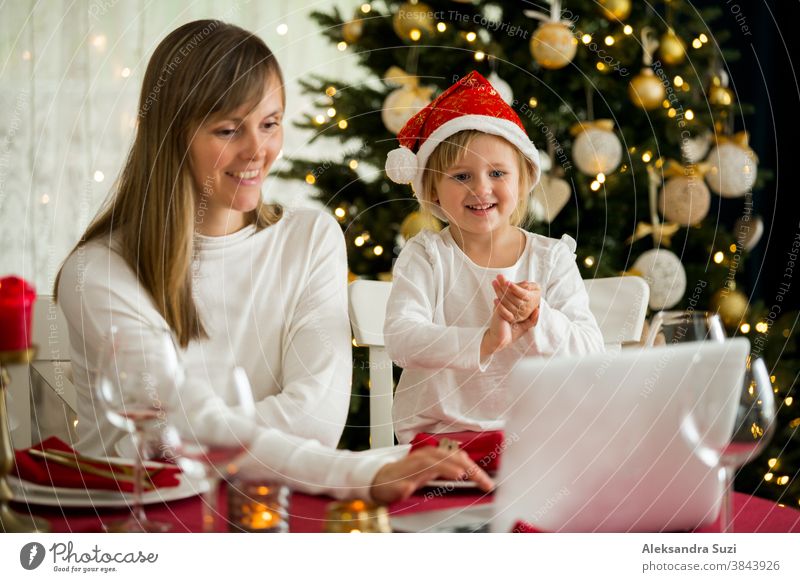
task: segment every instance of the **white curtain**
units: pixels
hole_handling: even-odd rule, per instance
[[[294,129],[290,122],[304,112],[315,112],[312,96],[301,96],[297,81],[312,74],[323,74],[354,81],[362,78],[350,52],[340,52],[324,38],[307,14],[314,9],[329,10],[330,0],[251,0],[241,1],[195,0],[189,3],[175,0],[96,0],[30,1],[0,3],[0,276],[14,273],[34,283],[39,294],[50,294],[57,269],[111,189],[123,163],[133,135],[140,84],[149,56],[162,38],[179,25],[200,18],[218,18],[244,27],[260,35],[277,55],[286,77],[287,103],[285,155],[331,156],[330,143],[307,144],[311,134]],[[310,186],[267,179],[265,197],[290,205],[308,205]],[[361,1],[340,0],[336,3],[345,15],[353,13]]]

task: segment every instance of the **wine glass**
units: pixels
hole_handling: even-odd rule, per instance
[[[202,405],[181,405],[181,409],[171,413],[177,427],[176,450],[179,465],[187,474],[197,474],[199,466],[204,470],[208,487],[204,492],[202,523],[204,532],[216,532],[217,502],[220,481],[236,470],[235,462],[250,446],[255,430],[256,412],[252,389],[245,371],[226,359],[206,360],[202,369],[187,371],[187,390],[208,390],[208,397],[202,399]]]
[[[724,341],[726,336],[724,327],[718,314],[709,312],[669,311],[661,311],[653,317],[647,339],[645,343],[647,347],[658,345],[696,341]]]
[[[112,532],[162,532],[169,529],[170,525],[150,520],[145,515],[142,502],[145,476],[146,442],[145,437],[148,431],[166,423],[166,412],[162,404],[162,395],[171,392],[183,382],[183,371],[172,335],[168,330],[144,326],[126,328],[113,327],[108,342],[101,355],[95,385],[95,395],[109,421],[116,427],[130,434],[135,448],[131,516],[125,521],[106,526],[106,530]]]
[[[764,360],[750,356],[747,360],[743,385],[740,391],[731,395],[735,402],[721,402],[717,399],[708,399],[704,402],[696,401],[685,416],[681,426],[681,433],[694,446],[697,456],[710,467],[718,467],[724,484],[722,506],[719,520],[721,532],[728,533],[733,532],[733,481],[736,470],[758,455],[772,438],[775,428],[776,411],[773,387]]]

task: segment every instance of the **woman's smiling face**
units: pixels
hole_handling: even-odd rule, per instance
[[[198,208],[203,208],[203,224],[197,224],[197,231],[208,234],[221,234],[238,230],[246,223],[245,214],[256,208],[261,196],[261,186],[272,164],[278,156],[283,144],[283,132],[282,121],[284,109],[283,96],[280,85],[276,80],[272,79],[267,82],[263,99],[253,108],[251,103],[243,105],[231,112],[210,118],[199,127],[192,138],[189,150],[192,173],[198,197]],[[217,232],[220,226],[224,227],[224,233]]]

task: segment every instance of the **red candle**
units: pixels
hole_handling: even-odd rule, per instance
[[[36,298],[35,288],[23,279],[15,276],[0,277],[0,351],[24,350],[31,347],[32,315],[33,306]]]

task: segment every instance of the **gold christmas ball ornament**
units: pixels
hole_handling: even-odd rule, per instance
[[[383,108],[381,114],[383,122],[387,129],[396,135],[403,127],[410,118],[430,103],[431,99],[432,89],[428,87],[417,87],[409,85],[395,90],[388,95],[383,104]]]
[[[599,0],[600,9],[604,17],[608,20],[613,21],[626,19],[630,15],[631,9],[631,0]]]
[[[658,79],[650,68],[643,68],[640,73],[633,78],[630,83],[628,89],[628,94],[631,101],[637,106],[646,110],[652,110],[660,107],[666,96],[666,90],[660,79]]]
[[[402,222],[400,228],[400,235],[407,241],[414,237],[420,232],[425,229],[437,232],[442,229],[442,224],[436,218],[431,215],[417,211],[413,211]]]
[[[359,17],[359,12],[357,11],[353,19],[345,23],[342,28],[342,34],[343,40],[349,44],[354,44],[361,38],[363,31],[363,19]]]
[[[737,328],[747,315],[749,302],[747,297],[740,291],[733,289],[723,288],[718,291],[712,296],[711,301],[712,310],[718,312],[724,324],[729,328]]]
[[[734,94],[729,87],[729,77],[726,71],[720,70],[713,74],[708,85],[707,96],[709,102],[712,106],[724,109],[733,106],[735,99]]]
[[[659,52],[661,59],[665,64],[673,66],[682,63],[686,56],[686,48],[684,43],[680,37],[671,28],[660,38]]]
[[[706,173],[706,179],[711,189],[722,197],[731,198],[743,196],[752,189],[757,177],[757,161],[754,153],[749,147],[730,141],[720,144],[712,150],[706,160],[710,170]]]
[[[565,24],[558,22],[546,22],[541,24],[532,37],[530,43],[530,51],[535,61],[544,68],[554,70],[562,68],[569,64],[576,55],[578,42],[572,32]]]
[[[700,223],[707,215],[710,209],[711,195],[709,190],[701,176],[691,175],[687,176],[676,176],[667,180],[661,191],[659,199],[659,209],[666,220],[677,223],[683,226],[691,226]]]
[[[712,106],[721,107],[729,107],[733,105],[734,101],[734,93],[727,87],[713,85],[709,88],[708,95],[708,101]]]
[[[407,2],[402,4],[394,15],[392,21],[394,30],[398,37],[406,41],[417,41],[424,36],[433,34],[435,24],[433,16],[434,13],[430,6],[421,2],[414,4]]]

